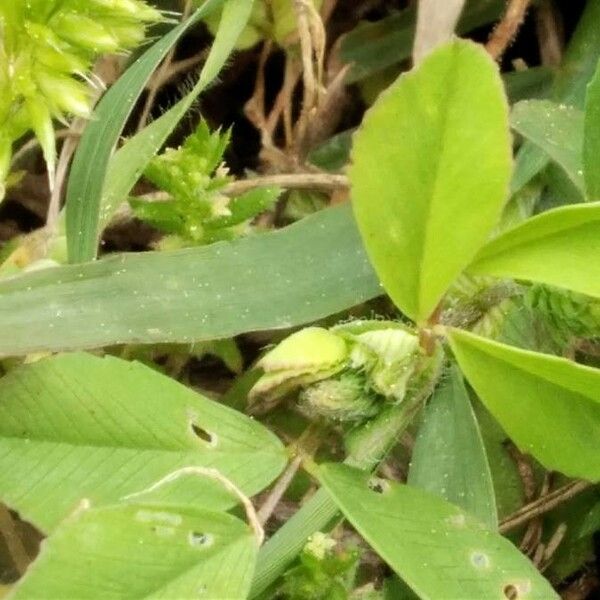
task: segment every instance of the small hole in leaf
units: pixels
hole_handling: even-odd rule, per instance
[[[188,535],[188,539],[190,546],[197,547],[207,547],[213,544],[214,539],[212,535],[202,532],[190,531]]]
[[[210,445],[215,445],[216,441],[216,437],[212,434],[201,427],[194,423],[191,423],[191,428],[194,434],[199,438],[205,442]]]
[[[386,492],[390,488],[389,482],[384,479],[375,477],[370,479],[368,483],[368,487],[375,493],[382,494]]]
[[[516,586],[512,584],[509,584],[504,587],[503,592],[505,597],[509,600],[516,600],[520,597],[519,596],[518,590]]]
[[[475,567],[480,568],[484,568],[488,567],[490,563],[489,558],[485,553],[479,552],[473,552],[471,555],[471,562]]]

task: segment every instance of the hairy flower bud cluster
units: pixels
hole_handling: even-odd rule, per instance
[[[9,0],[0,3],[0,200],[3,195],[3,185],[9,169],[13,142],[29,131],[33,131],[41,143],[48,166],[51,180],[55,157],[55,141],[52,120],[65,120],[67,115],[88,117],[91,105],[88,80],[90,69],[96,58],[102,54],[121,52],[136,47],[144,39],[146,26],[161,19],[161,13],[141,0]]]
[[[413,373],[420,354],[418,337],[399,323],[384,321],[356,321],[331,328],[309,327],[292,334],[264,356],[258,364],[265,371],[249,393],[252,403],[272,404],[291,392],[300,390],[299,401],[302,411],[312,416],[318,416],[341,421],[360,420],[376,414],[382,401],[386,400],[398,402],[404,398],[408,381]]]

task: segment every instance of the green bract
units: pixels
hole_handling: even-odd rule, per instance
[[[312,415],[317,415],[340,420],[355,420],[371,416],[377,412],[376,401],[378,395],[391,400],[400,401],[404,398],[407,383],[414,371],[419,353],[419,339],[401,324],[387,321],[357,321],[336,326],[329,330],[317,327],[309,327],[293,334],[265,355],[258,364],[266,372],[252,388],[250,396],[253,401],[259,398],[271,403],[298,388],[303,388],[300,398],[301,407]]]
[[[166,248],[206,244],[221,240],[229,240],[249,232],[251,219],[272,205],[280,193],[279,188],[271,187],[252,190],[236,198],[230,198],[223,193],[223,189],[233,178],[228,175],[228,170],[223,161],[223,156],[230,139],[230,133],[211,132],[205,122],[201,121],[196,131],[177,149],[170,148],[150,162],[144,174],[155,186],[169,194],[167,199],[149,202],[141,199],[131,199],[130,203],[137,217],[148,222],[163,231],[172,235],[161,241],[161,247]]]
[[[64,120],[68,115],[89,116],[91,106],[88,79],[90,69],[95,59],[101,54],[119,52],[136,47],[144,38],[146,25],[161,19],[160,13],[141,0],[13,0],[0,4],[0,198],[3,194],[5,179],[9,170],[12,143],[30,130],[34,132],[42,146],[52,180],[55,157],[55,144],[52,119]]]

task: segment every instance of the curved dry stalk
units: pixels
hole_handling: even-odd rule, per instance
[[[123,499],[130,499],[154,491],[167,483],[173,482],[184,475],[195,475],[209,478],[221,483],[226,490],[239,499],[244,507],[248,521],[257,539],[259,547],[264,542],[264,531],[253,506],[249,498],[230,480],[220,473],[217,469],[194,466],[189,466],[178,469],[167,475],[147,488],[137,492],[124,496]]]

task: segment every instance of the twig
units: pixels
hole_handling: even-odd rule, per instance
[[[290,450],[295,456],[278,480],[257,512],[257,516],[262,526],[266,523],[274,511],[284,495],[301,465],[304,460],[313,456],[319,446],[321,439],[322,427],[311,423],[297,440],[291,445]]]
[[[542,515],[548,512],[592,486],[590,482],[582,480],[576,480],[526,505],[502,521],[499,527],[500,533],[505,533],[523,525],[532,519]]]
[[[267,61],[271,53],[272,48],[272,44],[271,40],[266,40],[263,44],[258,63],[253,94],[244,107],[244,112],[246,116],[255,127],[261,133],[261,142],[263,146],[273,146],[272,133],[266,126],[265,101],[265,70]]]
[[[586,571],[579,578],[566,588],[561,594],[562,600],[585,600],[591,597],[590,594],[600,586],[600,580],[595,572],[591,571]]]
[[[560,523],[546,545],[544,552],[542,556],[542,560],[539,564],[540,570],[543,571],[548,567],[556,551],[563,540],[567,532],[567,525],[564,523]]]
[[[11,163],[13,169],[24,157],[27,154],[40,146],[39,140],[35,137],[33,137],[20,147],[13,155]],[[55,131],[55,139],[62,139],[74,136],[79,138],[80,134],[74,132],[69,128],[65,128]]]
[[[486,45],[486,49],[494,60],[499,60],[502,56],[508,46],[514,38],[525,17],[526,12],[531,0],[510,0],[507,8],[505,14],[492,33]]]
[[[288,465],[257,512],[257,516],[260,523],[264,525],[269,519],[285,493],[299,469],[303,459],[303,456],[296,456]]]
[[[314,111],[319,105],[322,94],[322,88],[326,39],[325,29],[321,17],[310,0],[293,0],[296,14],[297,26],[300,41],[303,72],[303,85],[304,83],[302,110],[295,127],[295,141],[299,142],[304,139],[307,126]]]
[[[562,63],[562,59],[564,44],[564,34],[561,16],[551,0],[544,0],[536,6],[535,17],[536,30],[542,66],[557,67]]]
[[[340,175],[325,173],[295,173],[291,174],[282,174],[268,175],[255,178],[245,179],[232,182],[223,189],[223,193],[228,196],[237,196],[254,189],[261,187],[277,186],[288,189],[315,189],[323,191],[331,191],[349,187],[349,179],[344,175]]]
[[[169,66],[165,73],[157,74],[157,82],[149,84],[149,87],[153,85],[158,88],[162,87],[171,81],[180,74],[189,70],[203,61],[206,57],[208,53],[205,48],[195,55],[188,58],[182,59],[169,65]],[[158,75],[160,75],[160,79],[158,79]]]

